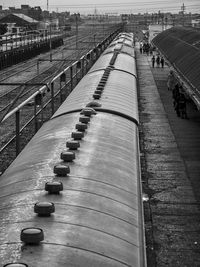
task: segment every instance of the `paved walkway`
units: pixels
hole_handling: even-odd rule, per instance
[[[172,104],[171,92],[167,91],[166,85],[166,81],[169,71],[168,67],[161,69],[156,68],[152,70],[150,59],[145,55],[141,55],[137,50],[137,58],[140,94],[140,124],[141,148],[142,178],[147,201],[144,202],[148,261],[148,267],[163,267],[167,266],[174,267],[196,267],[200,266],[200,191],[199,185],[200,175],[200,133],[200,113],[195,110],[191,104],[188,109],[189,120],[184,120],[176,117]]]

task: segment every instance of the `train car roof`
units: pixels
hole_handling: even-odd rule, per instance
[[[120,53],[120,51],[117,51],[117,50],[112,53],[110,52],[109,47],[105,52],[93,66],[90,70],[89,72],[92,72],[101,69],[106,69],[106,68],[109,64],[115,52],[117,54],[116,59],[113,65],[115,69],[126,72],[137,77],[137,72],[136,67],[135,60],[133,57],[134,53],[134,49],[133,48],[127,49],[123,49],[128,53]]]
[[[144,266],[140,263],[143,256],[139,253],[142,249],[140,208],[141,209],[139,184],[140,175],[138,163],[139,156],[137,127],[135,123],[118,116],[99,112],[92,118],[86,134],[77,152],[75,161],[71,163],[65,163],[60,160],[60,153],[66,149],[66,140],[71,137],[71,133],[75,128],[75,124],[81,115],[77,112],[48,121],[38,132],[1,178],[0,185],[1,208],[0,221],[1,230],[0,235],[1,263],[11,262],[17,259],[21,262],[25,262],[30,266],[49,266],[57,267],[74,266],[104,266],[108,267],[135,266]],[[20,231],[28,227],[42,228],[44,232],[44,241],[38,246],[29,246],[20,241]],[[33,207],[38,201],[55,203],[55,214],[49,217],[40,217],[34,214]],[[44,190],[45,182],[63,181],[64,191],[58,195],[47,194]],[[56,164],[70,165],[70,174],[66,177],[57,176],[52,172]]]
[[[138,123],[139,119],[138,111],[137,96],[137,84],[136,77],[120,70],[110,70],[110,72],[107,80],[105,83],[103,92],[101,98],[95,101],[102,106],[96,108],[101,111],[110,113],[117,114],[135,122]],[[53,118],[60,116],[64,114],[83,109],[87,104],[94,101],[93,96],[94,91],[96,90],[101,79],[104,73],[104,70],[96,70],[91,72],[82,79],[76,87],[71,93],[63,104],[54,115]]]
[[[105,52],[104,51],[103,55],[110,53],[116,52],[116,51],[120,53],[124,53],[129,55],[133,57],[135,57],[135,49],[134,51],[133,47],[128,46],[123,43],[123,44],[118,43],[114,45],[107,48]]]

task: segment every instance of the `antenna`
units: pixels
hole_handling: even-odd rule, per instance
[[[49,1],[47,0],[47,12],[49,8]]]
[[[184,4],[184,2],[182,6],[181,5],[181,9],[184,15],[186,7]]]
[[[183,5],[181,7],[183,19],[183,27],[185,23],[184,22],[185,18],[184,17],[186,6],[184,4],[183,2]]]

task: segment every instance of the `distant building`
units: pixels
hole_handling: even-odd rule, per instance
[[[151,42],[154,37],[163,31],[168,29],[172,27],[172,25],[166,25],[162,24],[164,25],[157,24],[151,25],[153,24],[149,25],[149,42]]]
[[[7,14],[9,15],[2,17],[4,18],[0,18],[0,24],[7,24],[8,33],[15,33],[20,31],[29,30],[37,30],[39,22],[30,17],[27,16],[23,14],[17,14],[13,13],[11,14]]]
[[[192,26],[192,27],[199,28],[200,28],[200,16],[196,17],[194,20],[193,18],[191,22]]]

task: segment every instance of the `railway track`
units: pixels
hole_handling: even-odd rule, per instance
[[[57,62],[52,60],[50,67],[49,64],[49,55],[45,55],[45,56],[41,58],[40,67],[40,72],[38,75],[37,63],[39,58],[32,60],[28,67],[27,62],[23,64],[20,64],[20,72],[16,66],[13,70],[4,71],[4,72],[0,81],[1,85],[0,103],[0,117],[7,110],[11,107],[13,108],[19,104],[31,95],[34,91],[38,89],[39,84],[45,83],[54,76],[58,72],[74,61],[79,57],[86,53],[90,47],[89,46],[85,47],[81,42],[91,37],[89,36],[85,36],[83,33],[78,40],[82,45],[81,50],[79,50],[79,53],[72,51],[74,50],[67,51],[65,46],[54,51],[52,55],[54,60],[62,60]],[[70,38],[70,47],[75,49],[76,42],[76,38]],[[37,84],[35,86],[31,84]]]

